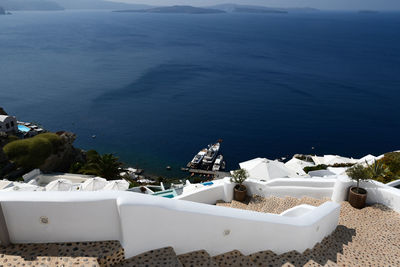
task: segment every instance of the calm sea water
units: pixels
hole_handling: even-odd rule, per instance
[[[239,162],[258,156],[274,158],[300,153],[335,154],[358,157],[368,153],[380,154],[400,147],[400,14],[373,14],[337,13],[244,15],[232,14],[202,15],[140,14],[84,11],[86,12],[20,12],[13,15],[0,17],[0,105],[23,121],[38,121],[50,130],[69,130],[78,134],[77,146],[116,153],[127,163],[140,166],[154,173],[165,174],[165,165],[171,165],[176,170],[187,163],[199,149],[221,137],[224,141],[222,147],[229,168],[236,168]]]

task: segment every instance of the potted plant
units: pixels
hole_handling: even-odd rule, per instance
[[[360,164],[357,164],[347,170],[346,172],[349,177],[357,182],[357,186],[355,187],[350,187],[348,195],[348,201],[354,208],[361,209],[365,207],[365,204],[367,196],[367,191],[364,189],[359,187],[360,180],[361,181],[368,180],[369,178],[369,173],[367,168]]]
[[[367,195],[367,191],[364,189],[359,187],[359,182],[365,180],[371,179],[374,180],[378,180],[379,177],[383,177],[388,173],[388,169],[384,167],[382,163],[376,161],[371,165],[366,162],[366,167],[360,164],[355,165],[347,170],[349,177],[358,182],[356,187],[351,187],[349,191],[349,195],[348,200],[351,205],[356,208],[361,209],[365,206]]]
[[[234,199],[238,201],[244,201],[247,195],[247,189],[245,185],[243,185],[243,182],[247,179],[248,175],[247,171],[243,169],[239,169],[234,171],[231,180],[231,182],[236,183],[235,187],[234,188]]]

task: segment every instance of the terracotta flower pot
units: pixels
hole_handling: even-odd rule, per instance
[[[246,186],[242,185],[236,185],[234,188],[234,200],[242,202],[246,199],[247,194],[247,190]]]
[[[361,209],[365,207],[366,200],[367,196],[367,192],[366,190],[362,188],[358,188],[358,192],[357,189],[357,187],[351,187],[349,190],[348,201],[354,208]]]

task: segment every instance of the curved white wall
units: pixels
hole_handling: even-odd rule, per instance
[[[211,255],[227,252],[237,248],[245,254],[263,250],[270,250],[279,253],[295,250],[301,252],[319,242],[336,228],[340,210],[340,205],[331,201],[299,217],[291,217],[227,208],[181,200],[169,199],[136,193],[124,192],[5,192],[0,194],[0,198],[5,216],[11,241],[17,243],[65,242],[82,241],[120,240],[126,252],[126,256],[130,257],[149,250],[172,245],[178,254],[201,249],[207,250]],[[44,224],[39,220],[43,216],[48,218],[49,224]],[[223,189],[223,185],[217,185],[217,190]]]
[[[90,241],[118,240],[121,239],[121,230],[118,210],[115,195],[100,194],[76,192],[41,192],[41,194],[35,194],[39,192],[5,192],[0,194],[0,198],[10,237],[11,242],[16,243],[27,243],[32,242],[36,243],[57,242]],[[41,217],[46,217],[48,220],[48,224],[41,223]]]
[[[339,218],[340,206],[332,202],[327,203],[305,215],[291,218],[273,214],[268,214],[208,205],[202,205],[195,202],[167,200],[160,199],[151,205],[140,205],[133,199],[119,199],[119,204],[122,220],[123,242],[127,255],[133,255],[156,248],[172,245],[178,254],[203,249],[207,250],[211,255],[215,255],[237,249],[246,254],[264,250],[271,250],[277,253],[281,253],[293,250],[303,251],[308,248],[312,247],[335,229]],[[137,227],[132,227],[133,222],[139,225],[148,225],[151,236],[145,231],[138,231]]]

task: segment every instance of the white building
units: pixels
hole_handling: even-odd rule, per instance
[[[16,132],[18,128],[17,123],[16,117],[12,116],[4,115],[0,115],[0,132],[4,132],[8,133],[9,132]]]

